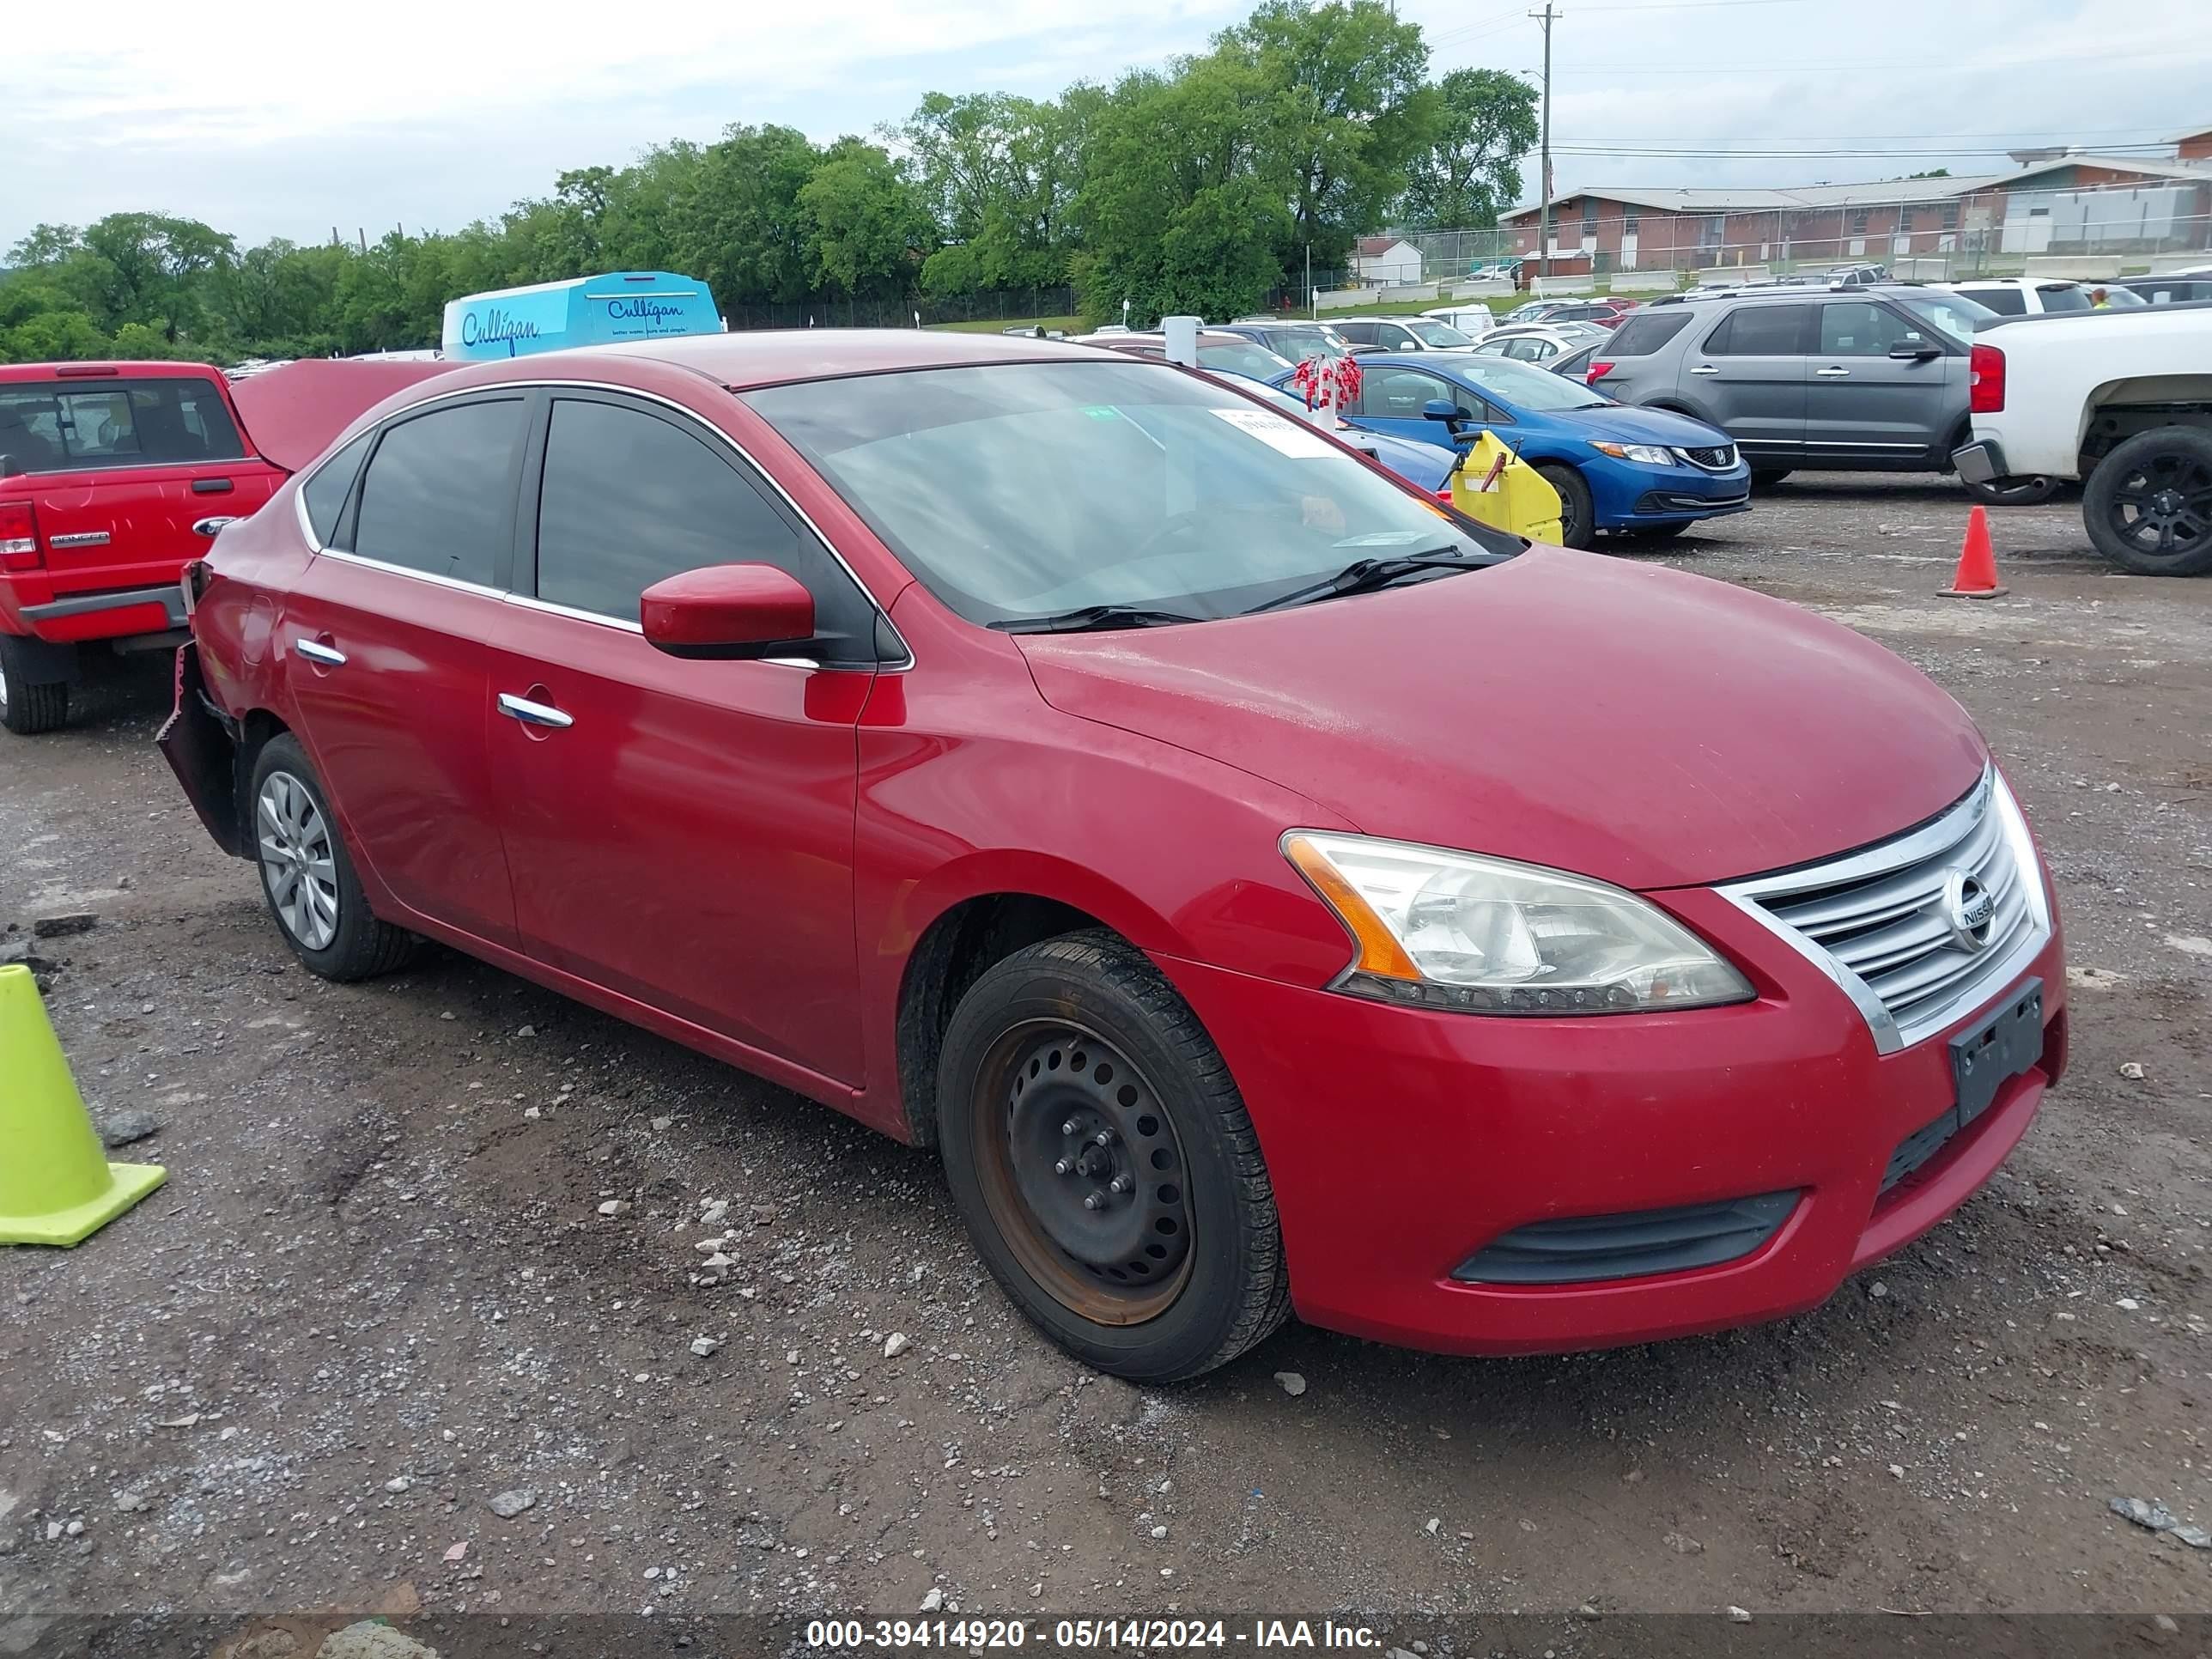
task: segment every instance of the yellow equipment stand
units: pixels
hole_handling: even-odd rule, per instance
[[[1535,469],[1520,460],[1513,450],[1486,428],[1451,476],[1454,508],[1495,528],[1535,541],[1559,544],[1563,534],[1560,499],[1556,490]]]
[[[0,967],[0,1243],[73,1246],[137,1203],[166,1180],[161,1166],[110,1164],[83,1105],[29,969],[19,964]]]

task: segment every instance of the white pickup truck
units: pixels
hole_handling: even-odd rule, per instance
[[[2099,551],[2136,574],[2191,575],[2212,571],[2212,302],[2026,317],[1977,331],[1971,345],[1971,440],[1952,457],[1961,479],[1981,483],[2024,483],[2039,477],[2083,480],[2084,526]]]

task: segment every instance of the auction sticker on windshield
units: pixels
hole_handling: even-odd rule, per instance
[[[1211,413],[1285,454],[1299,459],[1327,458],[1336,452],[1327,441],[1300,423],[1263,410],[1212,408]]]

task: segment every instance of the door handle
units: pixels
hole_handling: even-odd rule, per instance
[[[333,647],[312,639],[302,637],[295,640],[295,647],[298,653],[310,660],[330,667],[344,666],[348,659],[345,654]]]
[[[511,694],[501,693],[497,696],[497,707],[500,713],[526,724],[555,729],[566,729],[573,725],[573,716],[560,708]]]
[[[1717,374],[1719,371],[1717,366],[1707,364],[1699,364],[1692,367],[1690,372],[1694,374],[1707,375]]]
[[[228,477],[203,477],[193,481],[191,487],[193,494],[219,494],[230,493],[234,489],[234,481]]]
[[[204,518],[195,521],[191,526],[193,533],[205,537],[213,538],[227,526],[240,521],[239,516],[218,516]]]
[[[1851,373],[1848,368],[1834,366],[1821,368],[1814,372],[1818,377],[1826,378],[1847,377]]]

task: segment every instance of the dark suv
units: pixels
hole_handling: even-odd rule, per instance
[[[1913,287],[1766,289],[1662,301],[1637,310],[1592,355],[1586,383],[1620,401],[1675,410],[1729,431],[1752,465],[1753,485],[1770,485],[1797,468],[1894,471],[1949,471],[1951,454],[1968,428],[1968,339],[1990,313],[1969,301]]]

